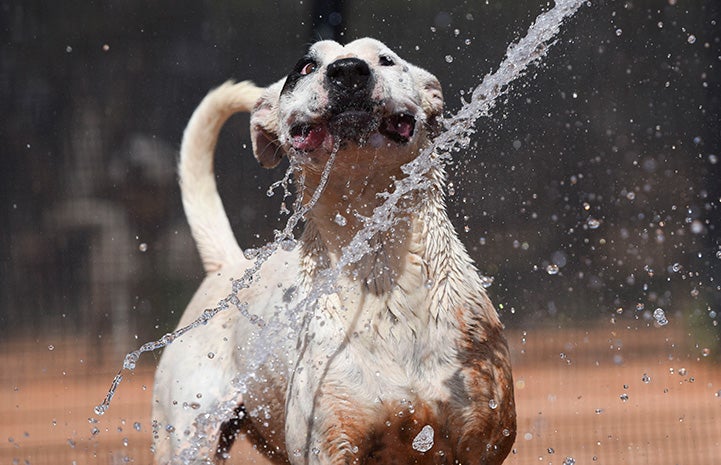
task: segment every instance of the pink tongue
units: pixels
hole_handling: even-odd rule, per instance
[[[320,125],[312,128],[306,136],[298,135],[292,137],[292,145],[296,150],[307,151],[312,151],[321,146],[327,134],[327,131],[324,126]]]
[[[395,128],[399,135],[407,139],[410,139],[414,126],[408,120],[404,118],[395,123]]]

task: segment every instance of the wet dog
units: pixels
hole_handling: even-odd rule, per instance
[[[184,207],[207,274],[179,324],[184,327],[232,292],[230,280],[252,266],[235,240],[216,189],[213,171],[213,155],[220,128],[233,113],[250,111],[252,143],[256,158],[264,167],[274,167],[287,155],[297,167],[296,186],[303,205],[313,205],[305,216],[305,228],[295,249],[277,251],[263,264],[251,286],[236,291],[238,307],[223,311],[204,325],[187,332],[166,348],[157,370],[154,394],[155,447],[157,463],[206,463],[225,459],[236,436],[246,436],[274,462],[298,464],[500,464],[510,451],[517,432],[510,361],[502,326],[473,264],[447,216],[443,196],[443,167],[434,165],[426,172],[423,187],[401,197],[393,225],[367,241],[365,255],[341,268],[328,291],[313,294],[314,286],[328,270],[336,270],[346,247],[405,175],[401,167],[418,156],[437,129],[444,104],[440,84],[432,74],[406,62],[382,43],[366,37],[343,46],[330,40],[315,43],[287,77],[264,89],[247,82],[223,85],[206,96],[193,115],[184,134],[179,168]]]

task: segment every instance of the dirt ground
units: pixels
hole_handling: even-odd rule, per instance
[[[505,464],[592,464],[715,465],[721,463],[721,367],[683,329],[661,328],[628,329],[608,324],[589,330],[548,330],[510,331],[508,335],[514,356],[514,373],[519,421],[517,443]],[[93,407],[101,402],[122,361],[122,355],[108,356],[87,341],[57,340],[3,342],[0,347],[0,464],[32,465],[151,463],[149,411],[155,358],[147,354],[133,374],[127,374],[108,412],[100,418],[93,413]],[[234,451],[233,463],[263,463],[249,445]]]

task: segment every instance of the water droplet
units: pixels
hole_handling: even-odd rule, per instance
[[[425,425],[413,440],[412,445],[413,449],[420,452],[426,452],[432,448],[434,444],[434,431],[433,427],[429,425]]]
[[[576,462],[574,458],[572,457],[566,457],[562,465],[575,465]]]
[[[596,408],[594,412],[599,415],[603,413],[604,411],[604,409],[600,408]]]
[[[668,324],[668,321],[662,308],[656,308],[653,313],[653,317],[658,325],[661,326]]]
[[[696,36],[692,34],[688,36],[687,41],[690,44],[694,44],[696,41]]]
[[[596,229],[601,226],[601,221],[598,219],[591,217],[589,217],[586,222],[587,225],[589,229]]]
[[[549,264],[546,268],[547,273],[550,275],[554,275],[558,274],[559,270],[559,269],[558,265],[554,264]]]
[[[615,30],[615,34],[620,37],[621,36],[623,32],[622,29],[619,28]]]
[[[448,63],[452,63],[453,61],[454,60],[452,55],[446,55],[445,57],[445,61]]]
[[[255,248],[248,248],[244,250],[243,249],[243,254],[246,259],[251,260],[255,259],[259,254],[259,250]]]
[[[137,431],[141,431],[141,423],[136,421],[136,422],[133,423],[133,428]]]
[[[648,374],[644,373],[642,377],[642,381],[647,384],[650,383],[651,379],[651,378]]]
[[[343,227],[347,225],[347,220],[344,216],[339,213],[337,213],[334,218],[334,222],[340,226]]]
[[[691,223],[691,224],[690,228],[692,233],[696,234],[700,234],[704,232],[705,227],[703,222],[697,219],[694,219]]]
[[[687,370],[683,367],[678,370],[678,374],[681,376],[686,376],[687,372]]]
[[[213,359],[215,357],[215,353],[213,352],[208,352],[207,356],[209,359]]]
[[[680,270],[681,272],[682,266],[678,263],[674,263],[671,268],[673,272],[678,273]]]
[[[148,250],[148,246],[147,243],[140,243],[138,247],[139,251],[141,252],[145,252]]]
[[[48,349],[49,351],[53,351],[55,347],[53,346],[55,345],[50,344],[49,346],[48,344]]]
[[[490,399],[488,403],[488,404],[491,409],[496,409],[498,406],[498,404],[496,400],[494,399]]]
[[[480,275],[481,283],[481,284],[483,288],[487,288],[491,287],[494,281],[494,278],[492,277]]]
[[[628,394],[624,393],[619,396],[622,401],[624,402],[628,401],[629,397]]]
[[[320,453],[320,449],[316,447],[313,447],[311,450],[311,452],[315,455],[319,455]]]
[[[280,245],[281,249],[285,251],[289,252],[295,249],[297,242],[295,239],[291,238],[280,241]]]
[[[548,453],[550,454],[554,454],[555,452],[555,450],[551,447],[550,446],[547,450]]]

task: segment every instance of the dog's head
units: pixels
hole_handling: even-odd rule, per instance
[[[412,159],[427,140],[436,125],[443,108],[443,99],[439,81],[430,73],[406,62],[382,43],[374,39],[362,38],[344,46],[332,41],[321,41],[314,44],[287,77],[267,88],[256,104],[251,117],[251,131],[255,156],[264,167],[274,167],[286,153],[302,154],[304,161],[314,164],[322,163],[334,148],[355,153],[355,163],[361,162],[365,153],[372,153],[375,160],[399,165]]]

